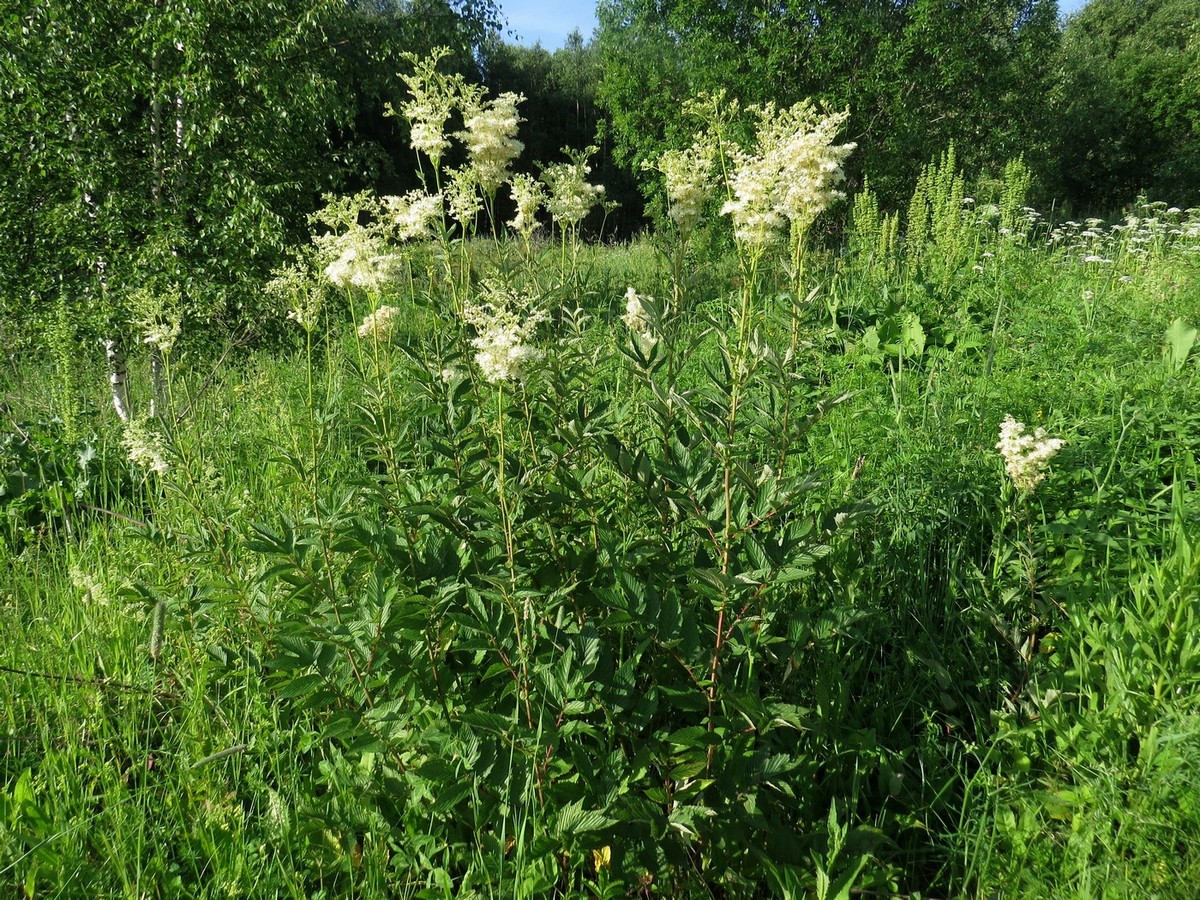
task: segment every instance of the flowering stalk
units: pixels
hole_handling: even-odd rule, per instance
[[[1039,428],[1031,435],[1025,433],[1026,426],[1007,414],[999,427],[999,440],[995,446],[1005,461],[1005,467],[1014,487],[1023,495],[1030,495],[1044,479],[1049,462],[1066,443],[1063,439],[1048,437],[1044,429]]]
[[[590,184],[586,179],[592,170],[587,160],[598,149],[592,146],[580,151],[574,151],[564,147],[564,152],[569,156],[570,162],[551,165],[545,168],[542,179],[548,188],[549,195],[544,204],[559,228],[562,239],[562,248],[560,260],[560,279],[565,286],[568,233],[570,237],[572,277],[578,281],[578,235],[581,222],[603,195],[605,190],[603,186]]]
[[[410,99],[401,105],[401,114],[408,120],[410,127],[410,146],[417,152],[418,172],[424,184],[427,180],[421,155],[428,157],[432,166],[435,185],[440,190],[440,168],[443,154],[451,146],[445,132],[445,125],[454,109],[477,96],[478,89],[467,85],[460,75],[444,75],[436,70],[440,61],[450,55],[449,47],[442,46],[433,49],[428,57],[422,58],[406,52],[403,57],[413,66],[413,72],[400,76],[410,90]],[[385,115],[396,115],[389,103],[385,109]]]
[[[653,167],[663,175],[668,204],[668,216],[676,226],[677,238],[672,259],[672,305],[676,311],[682,309],[683,297],[683,271],[689,239],[700,220],[705,205],[713,188],[714,149],[708,136],[698,135],[691,147],[682,151],[671,150],[663,153]]]
[[[1063,439],[1049,437],[1041,427],[1028,435],[1024,424],[1007,414],[999,427],[999,439],[995,447],[1003,458],[1008,478],[1005,508],[1011,518],[1015,539],[1009,552],[1000,541],[993,562],[992,580],[1001,581],[1006,564],[1012,563],[1029,600],[1029,611],[1020,615],[1027,616],[1023,638],[1018,634],[1012,645],[1023,662],[1028,664],[1035,649],[1039,617],[1038,562],[1029,514],[1029,501],[1044,478],[1050,461],[1066,443]],[[1003,521],[999,530],[1002,536],[1009,529]]]
[[[477,349],[475,361],[487,381],[497,385],[498,477],[497,481],[510,575],[515,587],[515,560],[511,514],[506,491],[504,413],[504,385],[506,381],[522,379],[526,366],[540,358],[542,353],[528,343],[544,315],[540,310],[532,309],[532,302],[495,283],[485,283],[486,298],[465,308],[462,318],[478,332],[470,344]]]
[[[516,206],[516,216],[506,224],[522,237],[524,248],[524,262],[532,281],[536,282],[537,276],[533,261],[531,239],[533,234],[540,226],[536,216],[546,199],[546,194],[542,184],[531,176],[526,174],[516,174],[510,182],[512,198]]]
[[[524,144],[516,139],[520,121],[524,121],[517,111],[517,105],[525,100],[524,95],[506,91],[486,104],[481,99],[464,106],[463,115],[466,128],[457,135],[463,142],[468,152],[475,179],[484,198],[494,238],[499,238],[494,212],[494,198],[499,187],[508,179],[512,163],[524,149]]]

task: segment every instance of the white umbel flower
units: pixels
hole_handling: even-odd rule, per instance
[[[738,151],[733,156],[734,170],[730,178],[730,187],[734,196],[723,205],[721,213],[731,215],[736,241],[758,251],[778,241],[787,221],[780,208],[778,188],[780,177],[778,161],[774,155],[754,155]]]
[[[324,236],[317,242],[327,254],[336,254],[332,262],[326,265],[323,272],[327,280],[340,287],[355,287],[365,290],[377,289],[394,278],[403,261],[398,255],[381,252],[381,242],[363,228],[356,226],[344,234]]]

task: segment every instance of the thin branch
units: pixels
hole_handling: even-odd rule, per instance
[[[63,683],[71,683],[102,688],[109,688],[134,693],[146,693],[165,698],[175,698],[174,694],[170,692],[157,692],[153,686],[141,686],[118,681],[108,678],[89,678],[81,676],[30,671],[0,664],[0,671],[18,675]]]

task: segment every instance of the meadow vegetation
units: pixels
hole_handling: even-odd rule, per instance
[[[952,145],[925,166],[904,212],[890,212],[866,184],[847,198],[845,112],[806,102],[743,108],[721,92],[699,95],[687,106],[687,148],[668,151],[647,164],[663,179],[659,227],[617,245],[583,240],[584,222],[604,207],[591,150],[545,166],[539,179],[513,173],[523,97],[491,94],[438,65],[445,54],[408,58],[406,122],[421,187],[397,196],[329,194],[249,312],[254,347],[158,282],[128,293],[89,343],[66,298],[1,318],[7,352],[0,400],[0,884],[20,897],[1190,897],[1200,879],[1200,210],[1141,200],[1117,222],[1060,220],[1027,206],[1030,169],[1018,158],[991,179],[967,179]],[[126,353],[106,357],[94,339],[122,331]]]

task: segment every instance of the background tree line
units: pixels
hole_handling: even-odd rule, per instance
[[[723,2],[719,0],[601,0],[596,43],[603,75],[597,94],[611,119],[619,159],[634,164],[689,140],[697,124],[679,119],[680,103],[697,92],[724,89],[744,102],[789,104],[808,96],[851,113],[845,134],[860,145],[850,165],[852,184],[866,174],[882,199],[896,207],[906,200],[921,166],[954,142],[961,165],[974,174],[998,173],[1008,159],[1021,154],[1036,175],[1039,203],[1065,203],[1079,214],[1112,212],[1142,191],[1183,206],[1200,201],[1200,0],[1094,0],[1062,24],[1056,0],[835,0]]]
[[[504,41],[502,8],[493,0],[190,0],[3,0],[0,4],[0,242],[0,297],[11,320],[63,296],[90,318],[120,317],[123,292],[148,288],[180,293],[191,317],[237,325],[254,319],[260,281],[303,234],[322,193],[370,187],[392,193],[413,185],[404,121],[383,115],[385,103],[402,99],[403,54],[450,46],[453,66],[493,91],[521,91],[526,165],[559,160],[560,148],[596,145],[595,176],[620,206],[607,222],[626,235],[644,224],[643,200],[654,193],[653,177],[640,167],[665,149],[687,145],[699,124],[683,117],[682,104],[698,92],[722,89],[743,102],[790,104],[807,96],[851,113],[844,136],[859,145],[848,166],[851,188],[867,177],[885,205],[903,205],[922,166],[953,142],[964,170],[984,178],[1019,153],[1036,176],[1035,200],[1080,214],[1115,212],[1142,191],[1180,206],[1200,203],[1200,0],[1094,0],[1063,25],[1055,0],[600,0],[600,28],[589,42],[576,33],[564,48],[521,47]]]

